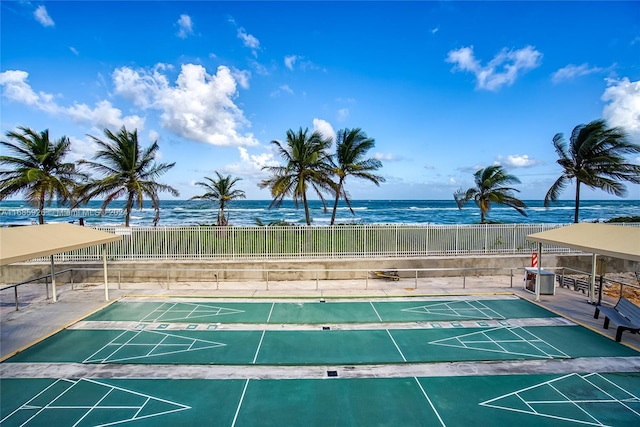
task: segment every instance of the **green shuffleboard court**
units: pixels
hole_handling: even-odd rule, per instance
[[[316,426],[484,426],[632,426],[638,424],[640,409],[640,374],[636,373],[451,377],[431,377],[331,379],[164,380],[82,379],[2,379],[0,421],[3,426],[33,426],[48,425],[80,427],[102,425],[159,426],[191,426],[196,425],[273,427],[305,425]]]
[[[0,366],[0,426],[178,426],[209,425],[234,427],[301,426],[559,426],[640,426],[640,352],[558,316],[534,304],[512,296],[329,301],[293,300],[234,301],[197,299],[138,300],[130,298],[115,303],[5,360]],[[614,368],[607,367],[606,360],[616,364]]]
[[[530,318],[553,317],[557,315],[524,300],[511,298],[491,300],[430,300],[370,302],[272,302],[268,303],[250,302],[116,302],[105,309],[88,317],[86,321],[125,321],[177,323],[282,323],[290,324],[313,323],[357,323],[466,320],[482,320],[516,318]]]
[[[341,330],[231,331],[215,330],[195,331],[183,330],[171,331],[154,329],[126,330],[65,330],[12,357],[10,362],[29,362],[179,364],[259,364],[276,365],[359,364],[536,359],[560,359],[582,357],[620,357],[638,355],[635,351],[586,329],[576,326],[502,327],[484,328]]]

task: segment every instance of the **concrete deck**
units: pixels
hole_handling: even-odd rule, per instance
[[[168,286],[155,283],[141,284],[124,284],[110,286],[110,300],[114,301],[127,295],[236,298],[344,298],[366,297],[371,298],[512,293],[529,300],[534,300],[535,295],[523,290],[521,279],[508,276],[479,276],[475,277],[444,277],[414,280],[405,278],[397,282],[371,279],[366,282],[362,280],[317,281],[294,281],[262,283],[236,282],[217,283],[181,283]],[[73,289],[68,284],[57,288],[58,302],[54,303],[47,299],[43,285],[32,285],[19,291],[20,311],[15,311],[13,293],[4,291],[0,301],[0,361],[19,351],[72,324],[110,303],[105,300],[103,286],[84,286]],[[588,298],[582,293],[556,287],[556,295],[541,295],[540,305],[596,332],[614,339],[615,327],[603,330],[603,318],[593,319],[594,307],[587,302]],[[622,340],[623,344],[640,351],[640,335],[624,332]],[[605,299],[613,303],[614,299]]]

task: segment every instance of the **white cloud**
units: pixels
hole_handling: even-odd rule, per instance
[[[287,68],[291,70],[293,70],[293,68],[295,63],[298,58],[298,56],[294,55],[289,55],[291,56],[286,56],[284,59],[284,63]]]
[[[337,120],[340,121],[346,121],[349,116],[349,109],[347,108],[342,108],[338,110],[337,115]]]
[[[515,154],[517,155],[510,155],[505,158],[498,156],[498,163],[503,164],[508,167],[517,168],[523,168],[532,167],[538,165],[539,161],[531,158],[527,155],[521,155]]]
[[[542,54],[534,48],[530,46],[517,50],[508,50],[504,47],[485,67],[475,58],[472,46],[449,51],[446,61],[455,64],[453,71],[465,71],[473,73],[476,78],[476,86],[478,89],[497,90],[506,85],[508,86],[513,84],[519,75],[531,69],[538,67],[541,63]]]
[[[77,49],[71,46],[70,48],[69,46],[70,51],[76,55],[77,56],[79,56],[79,53]]]
[[[336,137],[336,133],[330,123],[322,119],[314,118],[313,121],[313,131],[317,131],[321,133],[324,138],[331,138],[335,141]]]
[[[0,74],[0,86],[4,87],[3,95],[10,100],[32,107],[50,114],[65,116],[76,122],[89,124],[94,127],[116,129],[124,124],[130,129],[136,128],[141,129],[144,125],[144,118],[135,115],[123,117],[121,109],[114,108],[108,100],[97,102],[93,108],[85,104],[76,103],[68,108],[57,104],[53,95],[43,92],[36,93],[27,82],[28,73],[20,70],[10,70]]]
[[[4,87],[3,95],[10,100],[32,106],[36,105],[41,102],[41,97],[35,93],[27,82],[28,76],[27,72],[20,70],[8,70],[0,74],[0,85]]]
[[[234,78],[239,85],[244,89],[248,89],[249,87],[249,80],[251,76],[251,73],[247,70],[240,70],[233,68],[232,67],[231,72],[231,73]]]
[[[70,107],[60,107],[59,111],[70,118],[75,122],[80,123],[88,123],[100,129],[109,128],[107,129],[116,130],[124,125],[130,130],[135,129],[142,130],[144,127],[145,119],[135,115],[123,117],[120,109],[113,107],[109,101],[104,100],[96,103],[94,108],[92,108],[85,104],[75,104]]]
[[[34,17],[39,23],[45,27],[51,27],[55,26],[55,22],[53,20],[49,15],[44,5],[41,5],[36,8],[34,12]]]
[[[179,29],[176,35],[181,38],[187,38],[188,36],[193,34],[193,24],[192,20],[190,16],[185,14],[181,14],[179,19],[176,23]]]
[[[251,49],[254,57],[257,57],[257,52],[260,48],[260,43],[258,39],[252,35],[247,33],[244,28],[241,27],[237,29],[237,34],[238,38],[242,40],[244,46]]]
[[[389,153],[384,153],[376,152],[373,156],[374,159],[381,161],[385,161],[392,162],[401,160],[401,158],[396,155]]]
[[[152,142],[159,141],[161,138],[161,134],[158,132],[154,130],[150,130],[148,134],[148,138],[150,142]]]
[[[237,93],[235,80],[230,69],[225,66],[218,67],[216,74],[209,75],[201,65],[183,64],[175,85],[171,85],[165,75],[157,67],[152,71],[135,70],[125,67],[114,70],[113,77],[116,93],[130,100],[143,109],[155,109],[161,112],[160,121],[162,127],[184,138],[216,145],[226,146],[257,145],[257,141],[251,133],[239,134],[240,127],[250,125],[243,113],[235,104],[233,100]]]
[[[269,152],[265,152],[257,155],[250,155],[248,151],[245,147],[238,147],[239,153],[239,161],[233,164],[227,165],[222,168],[223,172],[231,175],[244,177],[253,180],[260,180],[265,178],[269,173],[261,169],[265,166],[275,166],[279,164],[274,158],[273,154]]]
[[[293,95],[294,93],[293,89],[289,86],[285,84],[284,85],[280,85],[277,89],[271,92],[270,95],[272,97],[279,97],[283,92],[286,93]]]
[[[575,78],[603,71],[603,69],[598,67],[591,67],[586,63],[585,63],[578,66],[570,64],[556,71],[552,76],[552,83],[558,83],[565,80],[572,80]]]
[[[636,143],[640,142],[640,81],[631,81],[626,77],[620,80],[607,79],[608,86],[600,99],[607,102],[603,110],[603,116],[607,121],[610,126],[618,126],[624,128],[634,140]]]

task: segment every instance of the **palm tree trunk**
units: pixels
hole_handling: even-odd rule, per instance
[[[38,214],[38,220],[39,224],[44,224],[44,208],[45,198],[45,194],[43,191],[40,195],[39,205]]]
[[[574,223],[578,223],[579,221],[579,215],[580,195],[580,180],[576,178],[576,184],[575,201],[574,222]]]
[[[131,192],[128,197],[127,202],[125,209],[125,227],[129,227],[130,219],[130,214],[132,209],[133,199],[133,195]]]
[[[336,191],[336,195],[334,203],[330,225],[334,225],[336,214],[342,187],[342,181],[338,184],[338,188]]]
[[[305,217],[307,225],[311,225],[311,220],[309,211],[308,202],[306,194],[306,191],[304,191],[303,194],[303,201],[305,212]]]

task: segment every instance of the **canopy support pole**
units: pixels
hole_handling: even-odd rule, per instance
[[[538,242],[538,261],[537,266],[538,270],[536,276],[535,287],[536,291],[535,296],[535,301],[538,302],[540,301],[540,291],[541,275],[542,265],[541,267],[542,255],[542,243]]]
[[[108,277],[107,271],[106,252],[106,244],[102,244],[102,252],[103,274],[104,280],[105,300],[109,302],[109,298]]]
[[[52,254],[50,257],[51,278],[52,285],[53,299],[53,303],[57,302],[57,294],[56,285],[55,274],[54,261],[54,257]]]
[[[592,257],[592,264],[590,281],[590,285],[588,303],[593,304],[596,302],[594,301],[595,285],[596,272],[597,264],[597,254],[593,252]]]

